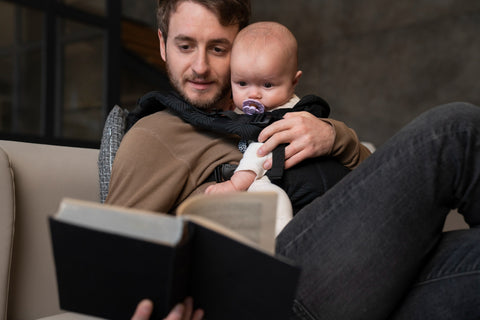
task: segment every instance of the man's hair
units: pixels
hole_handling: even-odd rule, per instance
[[[168,30],[170,18],[172,14],[177,8],[180,3],[187,1],[201,5],[216,14],[222,26],[227,26],[239,24],[239,30],[245,27],[249,22],[251,10],[250,0],[158,0],[157,19],[158,23],[158,27],[162,33],[164,39],[166,40],[168,36]]]

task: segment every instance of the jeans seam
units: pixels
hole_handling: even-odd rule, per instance
[[[303,320],[319,320],[311,314],[302,303],[295,299],[293,305],[293,311],[295,314],[295,315],[299,317]]]
[[[476,274],[480,274],[480,271],[476,270],[474,271],[464,272],[453,275],[444,276],[435,278],[436,279],[431,279],[420,282],[416,284],[415,283],[415,287],[419,287],[423,285],[426,285],[434,283],[438,281],[447,280],[445,279],[450,279],[467,276]]]

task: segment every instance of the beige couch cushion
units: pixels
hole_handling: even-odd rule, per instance
[[[6,315],[8,299],[9,278],[14,230],[14,186],[13,173],[8,156],[0,147],[0,231],[0,312],[0,319],[6,319]]]
[[[63,196],[94,201],[99,201],[99,191],[97,161],[99,150],[14,142],[10,141],[0,141],[0,146],[8,155],[13,171],[15,182],[16,214],[14,242],[8,306],[8,320],[22,320],[35,319],[60,313],[51,247],[47,223],[47,217],[56,211]]]

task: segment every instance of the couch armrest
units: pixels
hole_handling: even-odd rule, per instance
[[[13,245],[14,223],[15,208],[14,205],[14,192],[13,173],[8,156],[4,150],[0,148],[0,224],[0,319],[6,319],[9,285],[11,258]]]
[[[57,211],[59,203],[63,197],[69,197],[94,201],[99,201],[98,167],[97,168],[98,150],[26,143],[10,141],[0,141],[0,146],[8,156],[13,172],[15,188],[15,229],[8,302],[8,319],[35,319],[60,313],[52,253],[47,221],[47,217]]]

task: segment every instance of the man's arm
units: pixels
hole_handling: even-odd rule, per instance
[[[284,119],[275,122],[262,130],[259,136],[259,141],[265,144],[257,151],[260,157],[270,152],[277,146],[283,143],[289,144],[285,149],[285,168],[289,168],[299,163],[305,159],[328,155],[338,159],[342,164],[351,169],[355,168],[359,164],[370,155],[370,151],[364,146],[360,142],[354,130],[350,129],[342,122],[331,119],[320,119],[307,112],[294,112],[285,114]],[[267,169],[271,167],[271,160],[266,160],[264,166]]]
[[[360,142],[356,133],[353,129],[350,128],[343,122],[331,119],[324,119],[324,121],[330,123],[336,132],[335,141],[332,148],[328,154],[337,159],[345,166],[350,169],[354,169],[369,156],[371,155],[370,150]]]
[[[184,162],[178,160],[170,150],[168,145],[147,130],[132,128],[124,138],[115,158],[110,183],[109,193],[106,200],[107,204],[117,205],[161,212],[167,212],[175,205],[189,176],[188,168]]]
[[[210,133],[206,134],[184,122],[179,118],[166,112],[158,112],[138,121],[135,126],[130,129],[124,137],[115,158],[110,183],[110,189],[105,203],[123,206],[162,212],[169,212],[188,197],[205,189],[204,182],[217,165],[224,163],[233,163],[242,157],[236,146],[237,140],[223,135]]]

